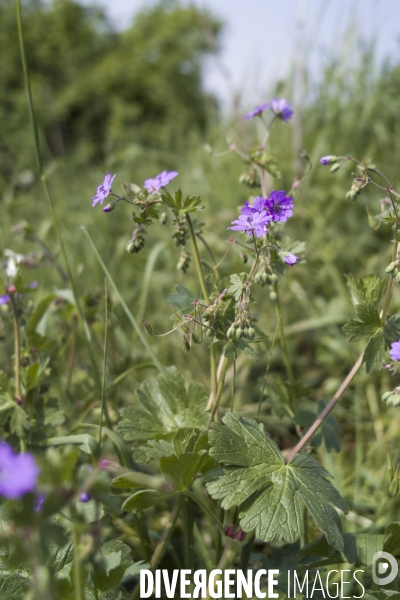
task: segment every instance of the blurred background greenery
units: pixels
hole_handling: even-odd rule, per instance
[[[207,11],[166,1],[138,12],[132,26],[121,32],[112,29],[102,10],[82,6],[70,0],[57,0],[49,5],[33,0],[23,5],[24,32],[34,100],[47,173],[68,255],[98,347],[99,365],[102,353],[104,296],[102,272],[79,226],[86,226],[134,316],[150,321],[157,334],[170,329],[168,297],[178,282],[199,294],[193,263],[186,276],[176,270],[179,253],[171,240],[172,226],[153,225],[141,254],[131,256],[124,251],[131,234],[130,209],[120,204],[111,215],[91,207],[91,200],[106,171],[117,174],[115,191],[120,192],[118,180],[139,183],[164,169],[180,171],[177,183],[187,194],[200,193],[206,211],[200,215],[205,237],[219,262],[227,249],[228,226],[249,192],[237,182],[243,166],[235,153],[216,158],[204,151],[203,144],[210,144],[217,152],[226,150],[226,137],[248,150],[257,124],[242,121],[239,108],[247,100],[243,89],[229,115],[220,109],[217,99],[203,89],[204,58],[218,52],[223,23]],[[299,65],[293,64],[293,76],[265,91],[265,101],[275,94],[292,99],[303,85],[303,101],[297,104],[295,121],[272,129],[270,148],[277,155],[282,178],[269,181],[270,188],[289,190],[299,166],[298,151],[306,148],[314,168],[295,194],[295,212],[287,227],[292,238],[307,242],[306,263],[291,268],[282,282],[281,294],[295,378],[303,388],[305,406],[315,413],[317,400],[328,400],[351,368],[363,345],[349,343],[340,328],[354,313],[344,274],[382,276],[390,258],[391,230],[371,228],[366,209],[373,215],[380,213],[380,191],[368,187],[354,204],[344,200],[352,179],[349,165],[333,176],[319,165],[319,158],[325,154],[351,155],[361,160],[371,158],[397,187],[400,150],[400,64],[376,64],[373,47],[349,46],[350,37],[343,39],[342,57],[330,59],[316,81],[308,76],[308,65],[303,65],[299,84]],[[41,245],[12,232],[13,225],[26,220],[58,258],[59,250],[52,220],[35,173],[34,152],[20,62],[14,2],[0,0],[0,123],[0,246],[30,255],[35,271],[23,270],[25,279],[40,281],[35,300],[66,285],[42,254]],[[387,374],[360,375],[334,413],[341,426],[344,452],[332,456],[323,445],[319,455],[335,478],[335,484],[354,509],[368,521],[349,520],[350,531],[367,526],[379,530],[391,519],[397,519],[398,499],[389,499],[384,470],[387,444],[392,442],[394,459],[400,458],[398,414],[380,401],[381,394],[395,384]],[[72,307],[56,306],[47,323],[47,334],[57,342],[51,361],[52,387],[72,413],[76,409],[98,410],[88,360]],[[107,379],[111,382],[129,369],[149,360],[113,293]],[[279,345],[275,343],[262,408],[262,420],[283,449],[294,444],[296,433],[282,412],[279,384],[285,377]],[[208,354],[205,344],[183,354],[181,335],[175,333],[160,340],[148,339],[165,365],[174,364],[187,375],[208,384]],[[258,363],[238,360],[235,407],[254,418],[270,352],[261,346]],[[132,401],[132,392],[152,368],[135,369],[110,392],[111,416],[117,420],[116,408]],[[260,329],[272,338],[276,327],[274,308],[265,287],[256,291],[256,312]],[[0,359],[3,370],[12,373],[12,324],[5,307]],[[246,268],[233,247],[220,269],[222,278]],[[63,370],[74,339],[74,368],[70,378]],[[400,294],[396,287],[391,312],[400,309]],[[230,389],[226,389],[225,406],[230,402]]]

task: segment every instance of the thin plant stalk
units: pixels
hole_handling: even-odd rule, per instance
[[[20,371],[20,356],[21,352],[20,329],[19,324],[17,303],[16,302],[14,293],[9,293],[10,297],[13,315],[14,337],[14,364],[15,386],[15,398],[17,402],[22,401],[21,378]]]
[[[177,499],[176,503],[157,546],[150,561],[150,569],[153,570],[157,567],[165,551],[171,537],[172,533],[185,499],[184,494],[180,494]],[[136,600],[140,598],[140,584],[139,582],[133,591],[130,597],[130,600]]]
[[[205,303],[209,304],[210,300],[207,288],[203,269],[192,221],[188,213],[186,213],[186,220],[192,245],[196,267]],[[214,343],[210,347],[210,357],[211,379],[211,393],[213,398],[216,399],[217,389],[217,370],[216,349]]]
[[[164,372],[164,368],[152,349],[135,318],[129,309],[112,277],[102,259],[90,235],[85,227],[81,225],[81,228],[90,243],[97,260],[109,281],[111,286],[127,316],[137,333],[140,339],[161,374]]]
[[[326,407],[318,417],[314,423],[292,451],[287,455],[287,463],[296,454],[300,452],[316,432],[333,409],[336,404],[340,399],[362,366],[364,353],[364,351],[357,360],[350,372],[340,386]],[[389,278],[384,299],[382,310],[380,316],[382,324],[384,324],[384,318],[386,315],[390,304],[393,285],[393,279],[389,274]],[[397,253],[399,249],[400,244],[394,244],[394,246],[392,257],[396,258]],[[397,226],[395,229],[395,234],[397,234]]]
[[[274,287],[276,293],[275,308],[276,313],[278,330],[282,349],[284,362],[287,376],[289,381],[290,389],[290,394],[293,406],[296,402],[295,393],[295,381],[292,367],[288,351],[282,317],[282,314],[280,300],[278,286],[276,283]]]
[[[105,400],[106,378],[107,344],[108,346],[108,298],[107,285],[107,281],[105,278],[105,320],[104,341],[103,364],[102,386],[101,393],[101,411],[100,415],[99,438],[99,446],[101,452],[102,441],[103,415],[105,414],[107,422],[108,427],[112,430],[112,424],[106,408]]]
[[[224,357],[224,361],[223,363],[221,375],[218,385],[217,394],[212,408],[208,425],[207,428],[209,430],[216,416],[223,391],[224,387],[225,379],[228,367],[229,361],[228,357]]]
[[[84,331],[86,343],[93,371],[95,382],[100,393],[101,389],[101,384],[99,371],[93,347],[91,334],[80,303],[75,282],[69,264],[64,244],[54,206],[47,184],[40,149],[38,130],[34,109],[24,43],[20,0],[16,0],[17,20],[20,50],[26,91],[27,95],[28,107],[31,124],[33,133],[36,158],[39,176],[41,182],[44,195],[50,207],[51,212],[66,270],[73,294],[79,317]]]

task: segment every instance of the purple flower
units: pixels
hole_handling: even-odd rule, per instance
[[[286,197],[284,190],[278,191],[273,190],[270,195],[270,199],[265,199],[265,207],[267,211],[271,216],[273,221],[278,222],[286,222],[288,217],[292,216],[293,200],[291,197]]]
[[[259,116],[268,108],[270,103],[265,103],[263,104],[258,106],[254,108],[254,110],[250,112],[243,116],[244,121],[245,120]]]
[[[12,447],[8,444],[0,441],[0,494],[10,499],[19,499],[23,494],[34,490],[36,486],[36,482],[39,470],[34,458],[30,453],[15,453]]]
[[[102,204],[105,199],[107,198],[112,190],[112,184],[117,174],[112,175],[108,172],[107,172],[104,179],[103,183],[97,187],[97,191],[95,196],[93,196],[92,201],[92,208],[98,203]]]
[[[284,252],[282,251],[279,253],[282,259],[287,265],[292,266],[300,260],[295,254],[288,252]]]
[[[286,122],[290,120],[293,114],[293,111],[290,104],[285,98],[279,99],[274,97],[270,103],[268,103],[268,107],[275,115],[281,119]]]
[[[391,356],[392,360],[400,361],[400,340],[396,342],[394,342],[391,344],[391,348],[389,352],[390,358]]]
[[[90,501],[91,498],[89,494],[87,493],[82,493],[80,496],[80,500],[82,503],[86,503]]]
[[[0,305],[7,303],[10,301],[10,296],[8,294],[4,294],[0,296]]]
[[[270,222],[272,218],[270,214],[265,211],[265,198],[256,197],[254,200],[254,206],[250,205],[247,201],[241,210],[241,214],[236,221],[232,221],[233,227],[229,227],[228,229],[246,232],[249,236],[253,233],[260,238],[267,233],[266,225]]]
[[[159,174],[154,178],[147,179],[144,183],[144,188],[150,193],[158,191],[161,187],[165,187],[168,183],[178,175],[178,172],[174,171],[169,172],[165,171]]]

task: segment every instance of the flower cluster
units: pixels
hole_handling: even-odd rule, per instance
[[[33,491],[36,486],[36,482],[39,470],[34,458],[30,453],[15,453],[12,447],[8,444],[0,440],[0,494],[5,497],[11,499],[19,499],[24,493]]]
[[[250,112],[244,115],[243,119],[247,120],[253,118],[257,116],[261,116],[264,111],[268,109],[272,111],[275,116],[286,122],[290,120],[293,114],[293,111],[289,102],[284,98],[281,99],[274,97],[271,101],[260,105],[256,107]]]
[[[234,226],[227,229],[243,231],[250,235],[254,234],[260,238],[267,233],[267,226],[271,221],[276,222],[286,222],[287,218],[292,216],[293,200],[291,197],[286,197],[284,190],[278,191],[273,190],[269,198],[261,197],[254,198],[254,206],[251,206],[247,201],[241,210],[241,214],[238,219],[232,222]]]

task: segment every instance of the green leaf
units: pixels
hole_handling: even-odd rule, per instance
[[[371,338],[368,343],[365,349],[363,357],[363,361],[366,365],[366,369],[367,373],[375,370],[377,371],[381,370],[385,360],[385,348],[384,335],[382,329],[379,329]]]
[[[333,505],[347,513],[346,503],[327,479],[329,473],[317,462],[308,455],[295,455],[287,465],[275,443],[266,437],[263,426],[257,424],[254,420],[241,417],[234,413],[228,413],[223,419],[224,425],[214,424],[209,435],[210,447],[210,455],[225,465],[206,474],[206,485],[211,496],[216,499],[221,499],[221,506],[225,509],[241,505],[239,514],[240,524],[244,531],[255,531],[255,536],[270,542],[282,538],[291,544],[302,536],[304,528],[302,502],[305,503],[320,530],[325,533],[330,544],[337,549],[342,549],[344,544],[338,517]]]
[[[350,319],[347,324],[342,327],[345,334],[350,336],[350,342],[363,340],[372,337],[377,330],[381,328],[381,322],[377,309],[371,304],[360,304],[356,306],[356,312],[358,319]]]
[[[170,294],[167,299],[168,303],[172,305],[177,308],[180,314],[191,314],[194,310],[193,302],[196,300],[196,296],[189,289],[182,285],[176,285],[175,288],[177,293]]]
[[[230,340],[224,347],[224,355],[227,357],[231,357],[236,360],[238,355],[239,349],[249,360],[258,360],[258,356],[251,346],[251,345],[246,342],[242,339],[238,340]]]
[[[366,600],[400,600],[400,592],[392,590],[386,589],[381,589],[379,590],[371,591],[367,591],[363,598]]]
[[[38,304],[30,317],[28,321],[27,328],[27,334],[31,334],[35,332],[37,327],[47,311],[57,296],[56,294],[51,294],[42,299]]]
[[[174,440],[174,446],[175,452],[178,457],[185,452],[193,452],[197,441],[198,441],[200,432],[198,429],[188,428],[182,428],[177,431]]]
[[[122,505],[122,510],[127,511],[131,511],[135,512],[144,510],[148,508],[164,501],[175,495],[175,491],[168,493],[162,493],[156,490],[152,489],[146,489],[144,490],[140,490],[131,495]]]
[[[100,458],[100,448],[98,443],[92,435],[88,434],[80,434],[78,435],[71,435],[67,436],[53,437],[42,441],[37,445],[42,446],[53,446],[76,445],[84,452],[89,454],[96,458]]]
[[[175,368],[168,368],[166,373],[144,381],[137,391],[139,405],[125,408],[121,410],[122,418],[118,428],[123,438],[130,441],[159,440],[171,440],[178,430],[183,427],[203,429],[208,421],[208,415],[204,413],[207,402],[207,396],[202,384],[191,382],[186,390],[183,376],[177,373]]]
[[[400,522],[393,522],[386,528],[385,533],[385,541],[384,550],[394,555],[400,555]]]
[[[356,534],[350,533],[343,534],[344,546],[341,551],[335,550],[328,542],[325,535],[304,547],[299,554],[299,559],[302,564],[312,564],[313,567],[318,567],[317,563],[323,562],[324,565],[346,562],[352,564],[357,563],[370,566],[375,553],[381,551],[384,547],[385,535],[381,534],[358,533]],[[330,559],[328,562],[315,560],[321,558]]]
[[[203,463],[208,460],[208,455],[203,452],[202,454],[188,453],[183,453],[178,457],[174,455],[167,457],[162,457],[160,460],[160,468],[166,480],[171,482],[175,491],[181,491],[187,488],[193,481],[198,472],[201,470]]]
[[[96,554],[94,564],[94,568],[90,574],[96,586],[101,592],[105,592],[114,588],[120,584],[128,569],[130,569],[134,566],[138,567],[138,563],[132,563],[131,553],[129,547],[119,540],[111,540],[101,544],[100,548]]]
[[[373,274],[371,274],[362,278],[355,278],[351,275],[346,275],[347,284],[351,292],[352,300],[355,305],[367,303],[377,308],[385,290],[386,284],[385,280],[381,280]]]
[[[394,315],[389,318],[383,327],[383,333],[386,346],[390,347],[392,343],[400,339],[400,317]]]
[[[133,462],[131,453],[128,449],[127,446],[121,436],[116,433],[108,428],[103,426],[102,428],[102,432],[104,436],[108,437],[110,441],[113,445],[116,452],[120,460],[121,465],[127,468],[131,469],[133,466]],[[98,432],[100,431],[99,425],[86,423],[81,423],[77,429],[87,429]]]
[[[241,298],[245,281],[247,280],[247,273],[241,273],[239,274],[232,274],[230,277],[231,285],[228,289],[228,293],[234,297],[237,302]]]

